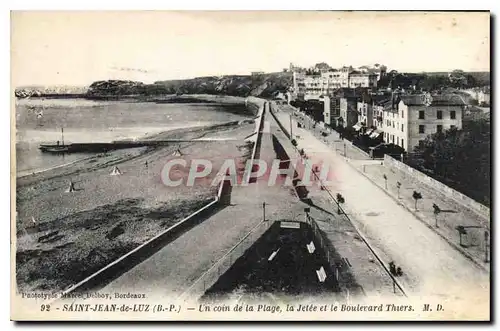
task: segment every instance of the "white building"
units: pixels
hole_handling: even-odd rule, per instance
[[[377,85],[377,75],[373,73],[356,71],[353,71],[351,67],[344,67],[340,69],[333,69],[322,72],[318,71],[308,74],[304,71],[297,71],[293,72],[293,85],[294,97],[301,100],[307,100],[314,99],[319,100],[321,96],[332,95],[334,91],[343,88],[375,88]]]
[[[359,88],[357,87],[366,88],[372,88],[377,87],[377,74],[368,73],[368,72],[353,71],[349,75],[349,88]]]
[[[458,129],[462,129],[462,118],[466,105],[464,101],[459,95],[453,94],[434,95],[426,94],[421,94],[417,95],[408,95],[394,96],[392,104],[383,108],[383,123],[384,141],[388,143],[393,143],[402,147],[408,152],[414,152],[414,147],[423,143],[427,136],[450,129],[454,127]]]

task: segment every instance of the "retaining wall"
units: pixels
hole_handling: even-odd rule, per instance
[[[205,293],[207,289],[214,285],[219,280],[220,276],[229,270],[235,261],[243,255],[247,249],[251,247],[269,228],[274,222],[268,221],[263,221],[258,224],[251,230],[223,256],[218,260],[206,271],[184,292],[176,299],[180,302],[198,300]]]
[[[490,217],[490,208],[483,205],[461,193],[430,177],[423,173],[385,154],[384,159],[384,165],[389,168],[398,170],[403,172],[426,185],[450,197],[458,203],[466,207],[475,212],[489,221]]]

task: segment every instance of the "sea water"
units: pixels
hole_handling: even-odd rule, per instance
[[[54,155],[41,152],[38,148],[40,144],[54,144],[58,141],[62,144],[62,137],[61,128],[64,132],[64,143],[107,142],[123,139],[138,139],[157,133],[182,128],[222,123],[232,121],[236,121],[248,118],[248,114],[244,113],[228,112],[226,107],[212,103],[200,103],[162,104],[150,102],[116,101],[95,101],[83,99],[50,99],[35,98],[17,100],[15,112],[16,120],[16,176],[21,176],[69,163],[91,156],[92,154],[76,154]]]

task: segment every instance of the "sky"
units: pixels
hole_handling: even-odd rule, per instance
[[[266,11],[257,12],[147,11],[138,12],[96,11],[67,12],[61,11],[14,11],[11,15],[11,73],[13,86],[38,85],[88,85],[97,80],[116,79],[138,80],[147,83],[162,80],[233,74],[248,74],[252,71],[276,72],[288,67],[290,62],[302,66],[311,66],[319,62],[326,62],[335,68],[347,65],[385,64],[388,68],[407,72],[464,70],[469,71],[490,71],[490,13],[386,12]]]

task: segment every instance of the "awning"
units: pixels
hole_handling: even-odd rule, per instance
[[[353,127],[353,129],[356,129],[354,130],[358,131],[362,128],[361,127],[359,124],[355,124]]]
[[[370,128],[370,129],[367,130],[365,134],[367,135],[371,135],[372,133],[373,131],[374,133],[374,130]]]
[[[374,139],[378,137],[382,132],[378,130],[374,130],[370,135],[370,138]]]

